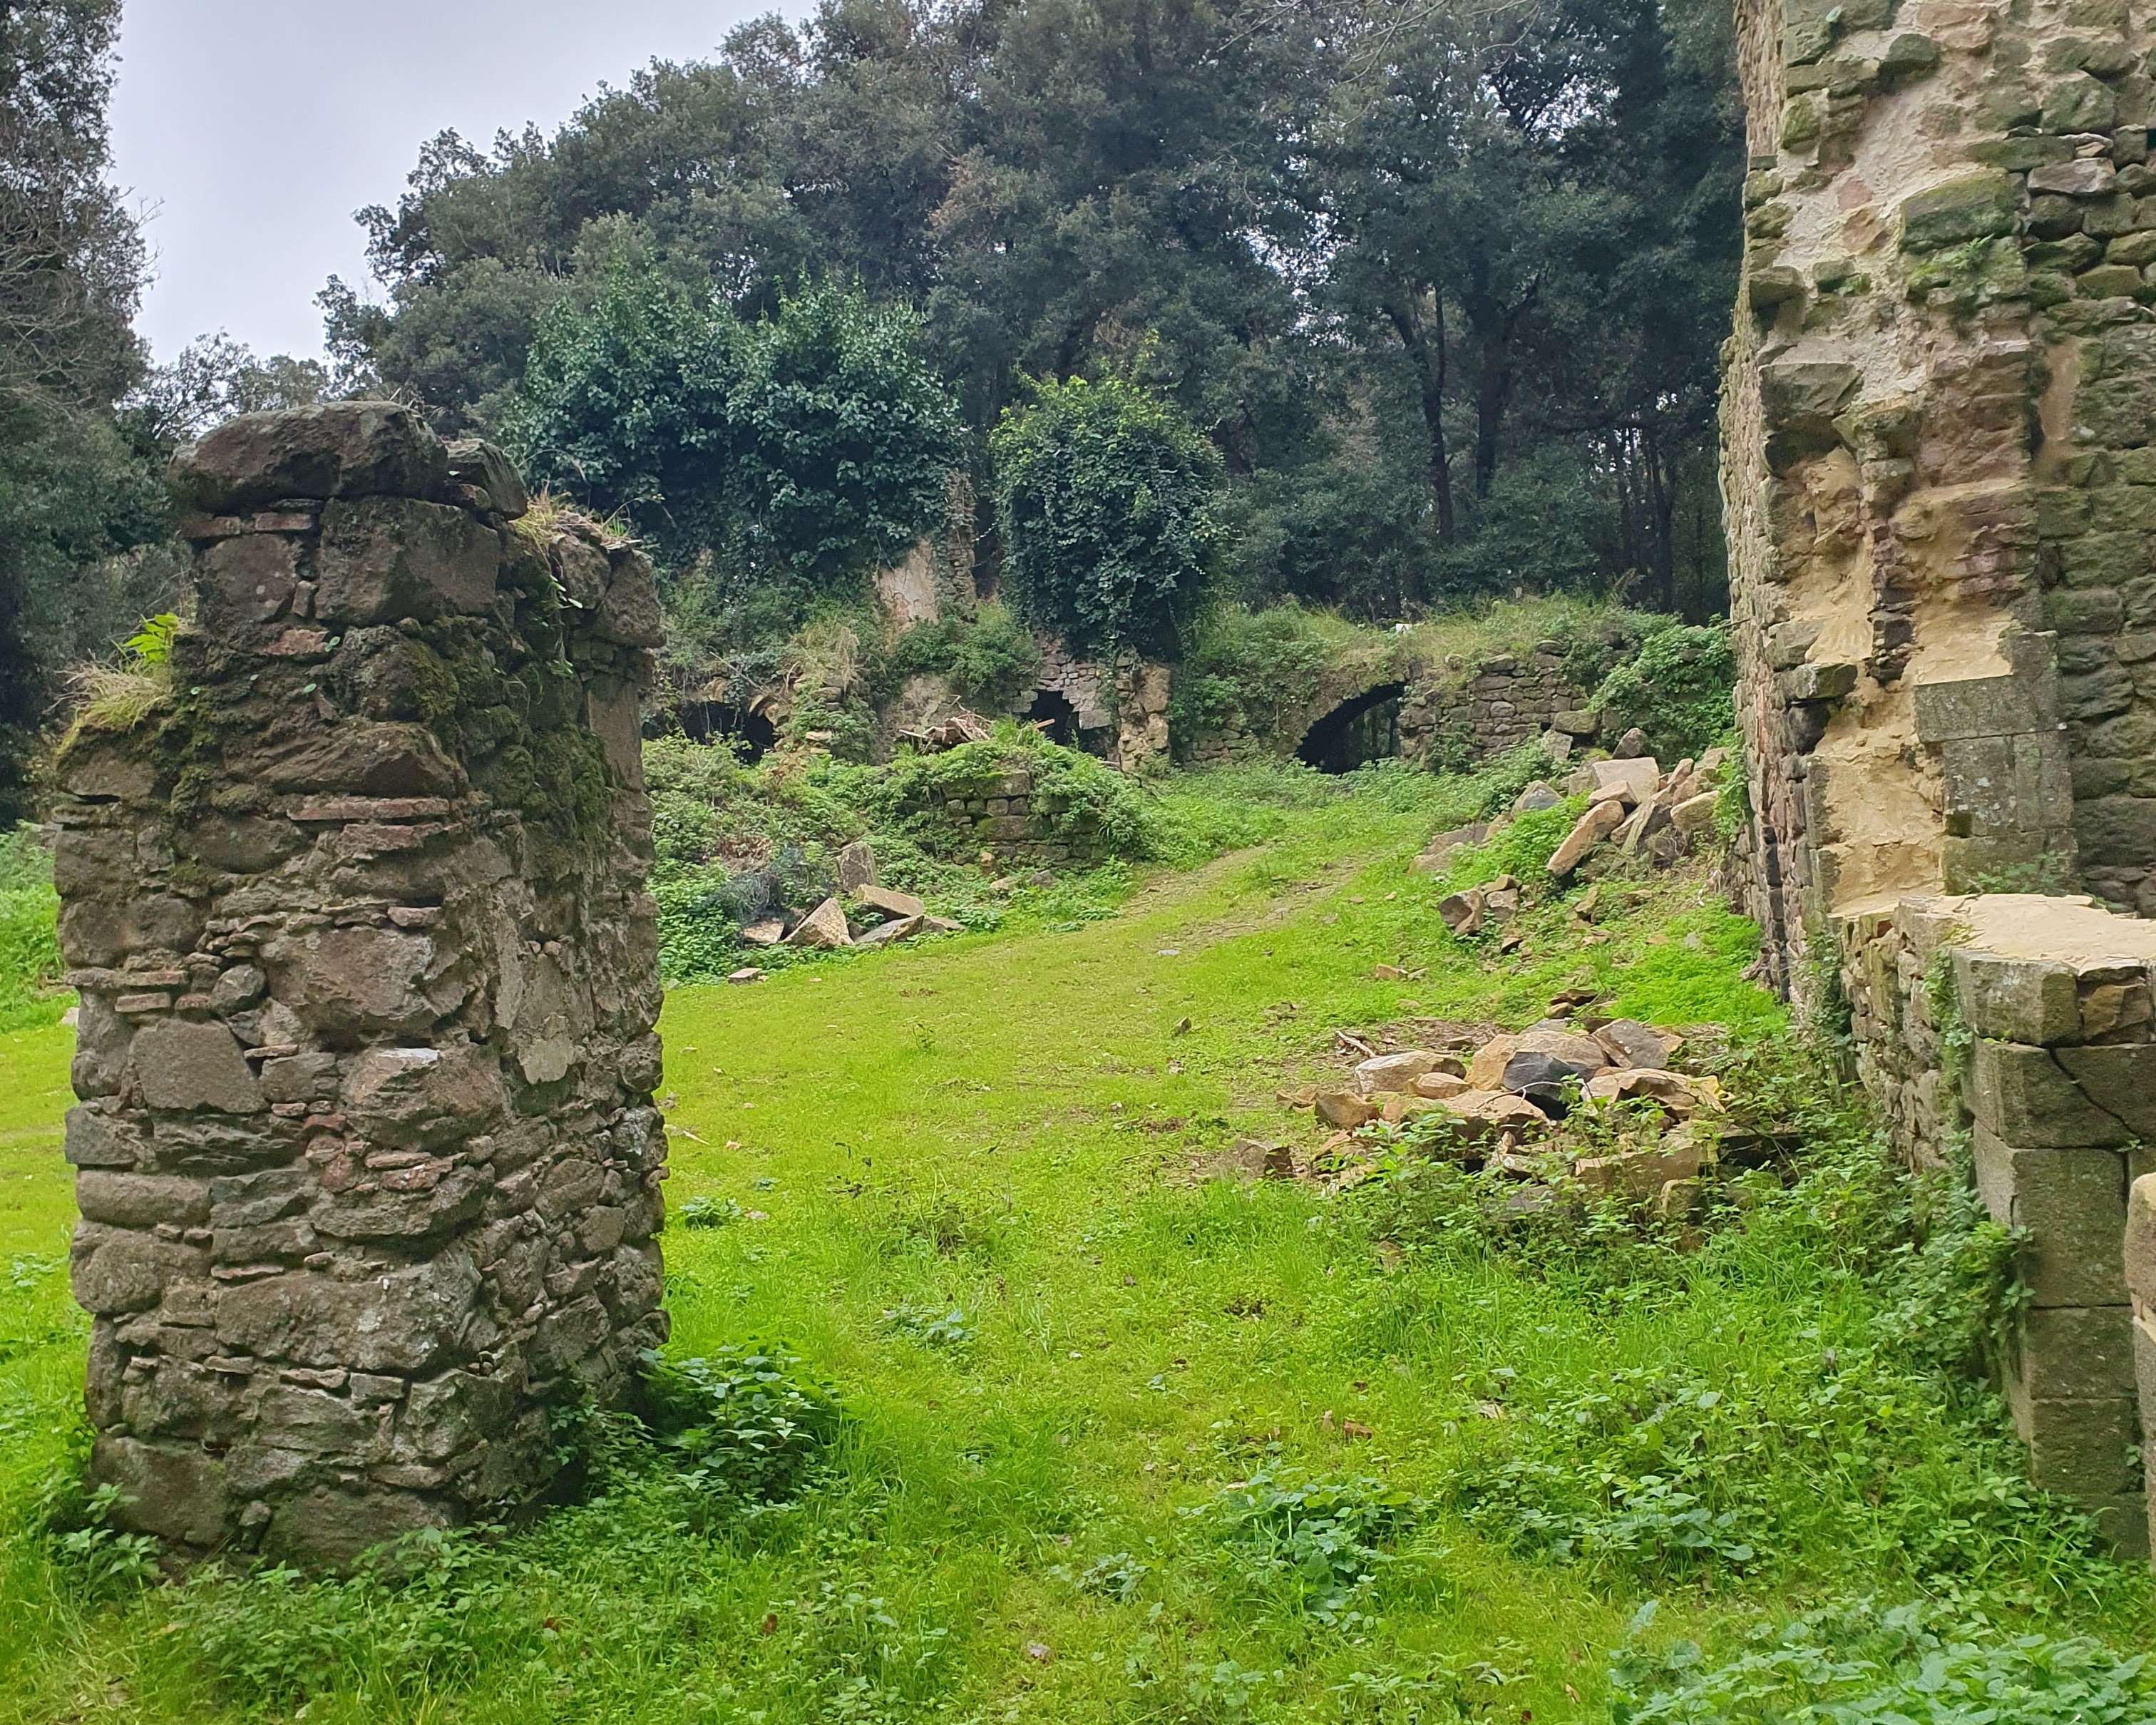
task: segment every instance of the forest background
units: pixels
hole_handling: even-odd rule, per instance
[[[598,95],[557,131],[428,141],[398,206],[362,210],[375,282],[323,290],[331,363],[257,357],[218,336],[155,367],[129,328],[144,271],[141,239],[110,179],[105,120],[119,0],[28,0],[0,17],[0,819],[24,803],[23,771],[71,666],[96,657],[172,597],[182,567],[158,475],[173,448],[234,411],[388,392],[421,403],[441,431],[495,435],[581,501],[627,512],[676,569],[755,577],[738,541],[686,506],[688,485],[648,462],[609,490],[574,444],[532,421],[533,392],[568,372],[594,424],[753,474],[753,462],[660,421],[693,408],[699,352],[650,338],[726,321],[741,331],[724,383],[737,419],[744,375],[767,429],[802,401],[911,390],[910,459],[939,449],[975,496],[997,495],[998,424],[1047,382],[1106,381],[1163,403],[1210,448],[1219,590],[1253,606],[1285,597],[1378,622],[1492,594],[1586,588],[1702,618],[1725,597],[1715,470],[1716,353],[1733,293],[1743,159],[1725,0],[824,0],[799,24],[772,15],[740,28],[709,64],[654,64]],[[906,530],[948,493],[923,472],[891,472],[896,521],[861,502],[870,526]],[[1006,557],[983,508],[975,548],[986,583]],[[634,399],[593,398],[593,341],[608,385]],[[857,558],[880,548],[873,532],[840,537]]]

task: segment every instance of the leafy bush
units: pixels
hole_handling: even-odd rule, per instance
[[[1347,1616],[1354,1596],[1370,1585],[1391,1557],[1386,1549],[1409,1531],[1422,1507],[1414,1495],[1368,1477],[1287,1485],[1262,1470],[1247,1481],[1226,1486],[1209,1502],[1183,1512],[1206,1522],[1233,1558],[1244,1584],[1254,1592],[1330,1625]]]
[[[643,1416],[663,1449],[674,1452],[690,1486],[720,1501],[742,1505],[779,1506],[797,1499],[820,1467],[843,1420],[843,1407],[833,1389],[808,1374],[801,1361],[784,1349],[749,1346],[718,1348],[711,1355],[674,1362],[649,1353],[644,1355]]]
[[[1612,740],[1635,726],[1645,733],[1649,752],[1666,763],[1698,755],[1733,729],[1736,665],[1727,628],[1724,624],[1690,626],[1672,624],[1648,634],[1635,657],[1610,671],[1596,691],[1593,702],[1603,714],[1603,734]]]
[[[973,620],[953,617],[915,624],[897,635],[885,661],[875,669],[870,687],[880,700],[896,694],[906,678],[921,674],[943,675],[963,700],[978,711],[992,714],[1007,710],[1020,693],[1031,686],[1040,665],[1040,645],[1034,635],[1000,602],[983,601]]]
[[[1829,1606],[1779,1628],[1763,1625],[1753,1634],[1749,1649],[1721,1663],[1710,1663],[1696,1644],[1683,1640],[1659,1655],[1623,1653],[1613,1664],[1611,1712],[1616,1725],[1826,1725],[1829,1721],[1876,1721],[1884,1725],[2142,1725],[2156,1717],[2156,1661],[2145,1652],[2121,1656],[2090,1639],[2007,1631],[1980,1617],[1958,1617],[1938,1607],[1909,1604],[1885,1609],[1866,1602]]]
[[[1176,659],[1214,580],[1219,457],[1173,405],[1132,381],[1074,379],[1037,385],[1032,403],[1007,412],[990,438],[1010,585],[1021,612],[1081,654]]]

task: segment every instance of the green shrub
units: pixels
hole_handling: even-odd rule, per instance
[[[820,1467],[843,1420],[843,1408],[834,1391],[808,1373],[802,1361],[782,1348],[752,1346],[717,1348],[709,1356],[671,1362],[649,1352],[643,1355],[642,1416],[663,1450],[672,1452],[690,1487],[721,1502],[742,1505],[779,1506],[797,1499]]]
[[[1917,1603],[1882,1609],[1869,1602],[1830,1605],[1780,1627],[1762,1625],[1745,1651],[1716,1664],[1696,1644],[1682,1640],[1661,1654],[1622,1653],[1611,1669],[1611,1714],[1615,1725],[1804,1725],[1865,1721],[1886,1725],[2143,1725],[2156,1717],[2156,1661],[2145,1651],[2123,1656],[2085,1637],[2055,1638],[2038,1631],[2015,1632],[1985,1620]]]
[[[1604,737],[1613,740],[1635,726],[1646,734],[1648,751],[1666,764],[1700,754],[1733,730],[1736,664],[1726,624],[1690,626],[1672,623],[1647,635],[1635,657],[1610,671],[1594,694],[1594,705],[1601,711]]]
[[[1171,735],[1181,750],[1195,737],[1241,726],[1261,742],[1293,742],[1281,735],[1284,726],[1306,712],[1319,693],[1321,675],[1343,644],[1359,639],[1342,628],[1322,629],[1312,614],[1291,601],[1255,612],[1239,605],[1219,605],[1204,617],[1172,682],[1169,715]],[[1367,637],[1374,644],[1383,641],[1373,630]]]
[[[1346,1617],[1353,1601],[1392,1559],[1389,1549],[1413,1527],[1423,1507],[1412,1494],[1368,1477],[1286,1485],[1262,1469],[1246,1481],[1227,1486],[1207,1503],[1183,1512],[1205,1522],[1232,1559],[1231,1563],[1248,1592],[1329,1624]]]

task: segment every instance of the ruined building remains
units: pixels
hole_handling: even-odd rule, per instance
[[[640,789],[639,704],[662,632],[649,564],[588,525],[531,509],[515,470],[485,444],[444,444],[400,406],[357,402],[232,421],[183,456],[175,472],[188,506],[198,615],[172,643],[168,685],[107,696],[62,753],[55,861],[63,947],[81,1004],[65,1153],[79,1171],[73,1288],[94,1317],[87,1384],[95,1478],[121,1488],[128,1522],[187,1548],[237,1544],[300,1562],[336,1562],[401,1531],[512,1513],[548,1486],[569,1414],[622,1394],[638,1352],[665,1339],[658,1232],[666,1139],[650,1096],[660,1072],[648,805]]]
[[[1912,1157],[1937,1157],[1967,1135],[1981,1193],[1999,1219],[2027,1231],[2020,1271],[2029,1291],[2005,1385],[2040,1484],[2082,1499],[2122,1548],[2146,1548],[2129,1299],[2120,1266],[2128,1184],[2156,1130],[2156,1029],[2150,1002],[2156,895],[2156,171],[2149,155],[2151,37],[2119,0],[1739,0],[1738,23],[1748,141],[1743,289],[1724,372],[1724,476],[1753,821],[1740,880],[1775,981],[1806,1006],[1850,1010],[1861,1070]]]

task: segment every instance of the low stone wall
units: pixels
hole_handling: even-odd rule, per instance
[[[1101,855],[1093,825],[1081,814],[1065,823],[1062,807],[1048,794],[1037,790],[1031,773],[1022,767],[981,773],[978,777],[929,788],[926,794],[905,804],[904,814],[927,816],[944,829],[952,850],[988,850],[1001,858],[1050,863],[1097,861]]]
[[[2085,897],[1994,895],[1921,897],[1839,920],[1835,934],[1861,1074],[1912,1161],[1938,1164],[1950,1133],[1970,1135],[1978,1189],[1992,1216],[2021,1235],[2016,1274],[2027,1295],[2011,1337],[2004,1389],[2029,1454],[2033,1483],[2081,1501],[2122,1550],[2146,1553],[2148,1523],[2139,1466],[2132,1310],[2119,1267],[2129,1182],[2148,1170],[2156,1139],[2156,923],[2112,916]]]
[[[1564,644],[1544,639],[1525,655],[1496,655],[1471,665],[1455,658],[1444,672],[1410,686],[1402,706],[1399,724],[1401,756],[1407,759],[1478,762],[1498,757],[1554,729],[1584,742],[1594,739],[1599,729],[1599,716],[1589,709],[1589,696],[1563,675]]]
[[[486,445],[444,446],[405,408],[363,402],[233,421],[182,459],[198,614],[172,645],[171,692],[135,724],[93,711],[59,758],[55,860],[62,945],[81,1000],[65,1153],[79,1171],[72,1285],[93,1320],[86,1386],[94,1479],[121,1489],[121,1522],[199,1550],[236,1542],[290,1561],[335,1563],[403,1531],[511,1513],[542,1491],[557,1468],[557,1414],[624,1394],[638,1351],[665,1339],[658,1245],[666,1134],[650,1096],[660,1072],[649,805],[641,791],[639,704],[662,632],[648,562],[585,524],[532,528],[516,473]]]

